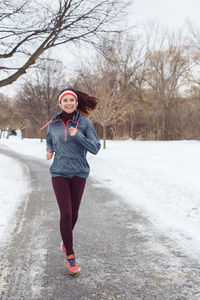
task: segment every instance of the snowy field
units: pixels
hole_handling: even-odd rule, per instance
[[[88,154],[88,160],[91,167],[91,171],[90,176],[95,179],[97,185],[109,188],[117,194],[132,208],[147,216],[150,221],[164,231],[183,245],[197,254],[200,253],[200,237],[199,233],[200,223],[200,186],[199,182],[200,166],[200,142],[196,141],[171,141],[159,142],[153,141],[145,142],[128,140],[126,141],[107,141],[107,150],[101,149],[97,155]],[[16,137],[10,137],[9,141],[5,139],[0,140],[0,144],[4,144],[16,151],[35,157],[42,158],[50,165],[45,158],[45,142],[41,143],[38,139],[24,139],[23,141]],[[0,181],[5,181],[9,179],[5,172],[8,168],[5,161],[0,157],[1,168]],[[17,181],[16,184],[22,184]]]
[[[15,226],[14,220],[12,217],[16,211],[19,205],[26,195],[28,187],[28,181],[24,178],[24,174],[21,165],[13,159],[6,156],[0,154],[0,167],[1,165],[0,172],[0,239],[1,243],[6,239]]]

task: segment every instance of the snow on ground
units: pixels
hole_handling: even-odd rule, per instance
[[[91,174],[95,179],[99,181],[99,185],[110,187],[117,193],[121,195],[126,202],[134,209],[144,213],[156,225],[191,250],[200,253],[200,237],[199,233],[200,223],[200,186],[199,182],[200,168],[200,143],[197,141],[162,141],[164,142],[148,141],[143,142],[139,141],[109,141],[107,151],[101,151],[97,157],[94,157],[89,161],[92,168]]]
[[[136,141],[129,140],[125,141],[107,141],[107,150],[101,149],[99,153],[95,156],[89,153],[88,160],[91,167],[91,171],[90,176],[96,180],[98,186],[106,187],[111,189],[122,197],[133,209],[138,210],[144,214],[155,224],[170,235],[174,237],[180,242],[190,248],[196,249],[200,254],[200,237],[199,233],[200,221],[200,186],[199,182],[200,164],[200,143],[197,141],[165,141],[161,142],[153,141]],[[3,138],[0,142],[10,147],[17,152],[22,152],[29,155],[45,159],[45,142],[41,143],[38,139],[27,139],[21,140],[16,137],[10,137],[9,141]]]
[[[27,179],[24,178],[24,174],[21,166],[15,160],[4,155],[0,154],[0,208],[1,206],[0,213],[0,238],[1,242],[6,239],[14,227],[14,219],[12,218],[21,202],[26,195],[27,189],[28,187],[27,183]]]

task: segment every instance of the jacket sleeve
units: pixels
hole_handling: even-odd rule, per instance
[[[88,119],[87,120],[86,131],[85,135],[84,135],[79,131],[79,129],[74,137],[75,141],[83,146],[87,150],[91,153],[93,154],[97,154],[101,146],[100,141],[97,135],[93,125],[91,121]]]
[[[51,150],[53,153],[54,149],[53,151],[53,146],[52,139],[50,131],[50,127],[48,125],[48,129],[46,137],[46,151],[47,151]]]

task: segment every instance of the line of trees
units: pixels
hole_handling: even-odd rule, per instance
[[[26,81],[12,103],[0,96],[0,110],[2,117],[0,121],[0,128],[23,128],[23,136],[28,137],[45,137],[45,130],[41,136],[40,127],[48,121],[58,111],[57,98],[59,91],[63,88],[70,85],[95,96],[100,100],[99,106],[90,116],[101,138],[121,139],[162,140],[187,139],[200,139],[200,122],[199,118],[200,106],[200,78],[198,70],[200,65],[199,42],[196,34],[191,31],[190,40],[180,35],[167,32],[161,32],[156,29],[150,35],[147,31],[146,38],[121,34],[116,34],[102,45],[102,49],[93,58],[81,60],[79,68],[74,76],[70,78],[60,72],[63,68],[59,64],[48,61],[44,61],[31,80]],[[10,114],[9,109],[16,115]],[[67,83],[64,79],[68,78]]]
[[[190,40],[183,37],[179,34],[164,32],[158,35],[156,30],[154,42],[152,43],[154,34],[151,30],[151,35],[147,34],[146,40],[130,37],[124,37],[120,34],[113,39],[112,43],[105,47],[104,55],[98,56],[89,64],[83,63],[73,83],[77,88],[83,89],[95,95],[101,99],[101,104],[95,113],[90,116],[94,121],[101,125],[102,131],[106,128],[108,137],[117,139],[126,138],[156,140],[193,139],[200,139],[200,133],[199,115],[200,105],[200,80],[198,71],[200,61],[199,48],[193,35]],[[100,134],[105,136],[105,132]]]

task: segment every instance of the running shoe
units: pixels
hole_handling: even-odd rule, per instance
[[[67,263],[69,271],[70,274],[73,275],[79,272],[80,270],[80,269],[76,261],[74,254],[70,254],[72,255],[68,255],[67,258]]]

